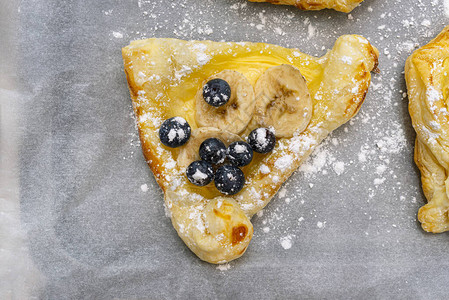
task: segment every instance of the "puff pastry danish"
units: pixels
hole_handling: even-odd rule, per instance
[[[186,41],[174,39],[151,39],[134,41],[122,50],[125,69],[138,127],[144,155],[157,181],[164,193],[165,205],[170,215],[174,227],[187,246],[201,259],[211,263],[222,263],[238,258],[245,252],[253,234],[250,218],[268,204],[280,187],[323,139],[333,130],[346,122],[358,112],[367,92],[371,78],[370,71],[376,68],[378,61],[378,51],[365,38],[355,35],[347,35],[339,38],[330,52],[319,58],[303,54],[297,50],[264,43],[242,43],[199,41]],[[215,188],[193,186],[185,176],[186,159],[191,161],[195,158],[186,154],[184,150],[199,144],[197,139],[212,137],[215,131],[227,143],[244,138],[252,128],[252,120],[241,133],[224,133],[218,128],[200,127],[196,119],[195,98],[205,79],[225,70],[234,70],[244,75],[253,87],[264,72],[272,66],[290,65],[300,70],[306,81],[313,110],[306,127],[286,137],[279,138],[273,151],[265,155],[256,154],[250,164],[242,169],[247,179],[242,191],[233,196],[223,196]],[[162,121],[174,116],[182,116],[192,126],[192,134],[188,143],[178,148],[167,148],[159,141],[158,130]]]
[[[248,0],[254,2],[267,2],[275,4],[288,5],[292,5],[304,10],[317,10],[326,9],[326,8],[348,13],[360,4],[363,0]]]
[[[449,152],[449,115],[448,111],[449,79],[448,75],[449,69],[449,25],[434,39],[428,44],[415,51],[406,61],[405,74],[409,100],[409,110],[413,126],[416,132],[414,160],[421,172],[422,187],[428,203],[419,209],[418,218],[424,230],[429,232],[438,233],[449,230],[449,200],[448,196]]]

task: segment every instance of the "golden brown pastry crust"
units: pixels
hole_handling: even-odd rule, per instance
[[[254,2],[268,2],[274,4],[286,5],[290,5],[295,6],[303,10],[310,10],[333,9],[342,12],[348,13],[365,0],[248,0]]]
[[[438,233],[449,230],[449,201],[447,188],[449,167],[449,117],[447,103],[448,96],[449,48],[449,25],[434,39],[424,46],[414,52],[407,60],[405,68],[405,76],[407,85],[409,101],[409,110],[413,126],[417,135],[415,145],[415,161],[421,172],[422,187],[428,203],[419,209],[418,218],[424,230],[429,232]]]
[[[170,212],[173,225],[187,246],[203,260],[213,263],[222,263],[240,257],[245,251],[252,237],[253,228],[249,219],[257,212],[266,206],[281,186],[322,140],[333,130],[346,122],[358,112],[367,92],[371,77],[370,72],[377,67],[378,52],[365,38],[355,35],[347,35],[339,38],[331,51],[321,58],[309,56],[294,49],[259,43],[231,43],[204,41],[185,41],[173,39],[150,39],[133,42],[123,49],[124,64],[137,121],[144,155],[165,195],[165,204]],[[298,68],[306,79],[313,105],[313,113],[310,123],[304,131],[289,138],[280,138],[273,152],[266,155],[256,154],[252,163],[243,169],[246,177],[246,183],[242,191],[234,196],[221,196],[213,186],[197,187],[189,183],[182,168],[176,162],[181,149],[167,148],[161,144],[157,132],[162,120],[174,116],[183,116],[192,127],[192,133],[199,129],[195,119],[195,96],[204,79],[225,69],[234,69],[245,75],[253,86],[262,73],[270,67],[281,64],[290,64]],[[246,128],[245,135],[252,128]]]

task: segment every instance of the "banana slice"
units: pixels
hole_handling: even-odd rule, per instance
[[[216,127],[220,129],[228,131],[232,133],[238,134],[244,130],[252,118],[255,106],[255,96],[253,87],[244,75],[236,71],[230,70],[225,70],[208,78],[202,85],[213,79],[218,78],[225,80],[231,86],[231,96],[229,100],[225,105],[218,107],[210,106],[203,98],[203,89],[200,89],[196,95],[196,122],[201,127]]]
[[[212,127],[200,127],[193,131],[189,140],[182,148],[178,156],[177,161],[178,165],[180,166],[181,170],[185,170],[192,162],[200,159],[199,152],[199,147],[203,141],[209,138],[218,138],[227,146],[233,142],[238,141],[244,140],[239,136],[228,131],[227,131]]]
[[[312,102],[305,79],[297,68],[291,65],[284,64],[267,69],[260,77],[256,83],[255,87],[256,95],[256,106],[254,116],[255,121],[259,126],[266,127],[274,127],[276,137],[292,137],[295,132],[300,133],[305,130],[311,119],[312,115]]]

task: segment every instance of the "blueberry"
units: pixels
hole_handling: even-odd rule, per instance
[[[173,117],[164,121],[159,130],[159,136],[162,143],[167,146],[173,148],[178,147],[183,145],[187,142],[190,137],[191,131],[191,127],[184,118],[180,117]]]
[[[187,177],[191,183],[192,183],[199,186],[204,186],[208,184],[213,180],[214,176],[212,165],[208,162],[199,160],[200,161],[195,161],[190,164],[187,168],[186,173]]]
[[[231,96],[231,89],[229,85],[226,81],[222,79],[217,78],[209,81],[204,85],[203,90],[203,97],[206,102],[210,105],[217,107],[221,106],[227,103]]]
[[[237,141],[230,144],[227,150],[227,157],[231,164],[236,165],[234,166],[240,167],[248,165],[251,161],[253,157],[253,150],[252,150],[250,145],[246,143],[241,141]]]
[[[215,185],[218,190],[222,193],[228,195],[233,195],[239,192],[243,187],[245,183],[245,178],[243,172],[237,167],[230,165],[224,165],[217,169],[215,176]]]
[[[210,138],[205,140],[204,140],[200,146],[199,150],[199,154],[202,160],[206,161],[213,164],[218,164],[223,163],[226,157],[226,147],[224,143],[218,139],[216,138]]]
[[[267,153],[273,150],[276,142],[275,136],[273,132],[266,128],[257,128],[250,133],[247,139],[248,143],[249,143],[254,151],[260,153]]]

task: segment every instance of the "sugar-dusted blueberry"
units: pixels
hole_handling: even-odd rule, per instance
[[[215,185],[218,190],[222,193],[228,195],[233,195],[239,192],[243,187],[245,183],[245,179],[244,174],[238,167],[231,165],[224,165],[217,169],[215,176]]]
[[[181,117],[173,117],[164,121],[159,130],[159,136],[162,143],[167,146],[173,148],[181,146],[185,144],[189,140],[191,132],[191,127],[185,119]]]
[[[224,143],[220,140],[216,138],[210,138],[205,140],[204,140],[200,146],[199,150],[199,154],[201,158],[201,159],[213,164],[218,164],[223,163],[226,157],[226,147]]]
[[[229,84],[225,80],[218,78],[209,81],[204,85],[203,90],[203,97],[206,102],[210,105],[217,107],[221,106],[227,103],[231,96],[231,89]]]
[[[198,186],[204,186],[208,184],[212,181],[214,177],[214,173],[213,168],[211,164],[205,161],[199,160],[200,161],[195,161],[193,162],[187,167],[186,174],[190,182]]]
[[[253,155],[253,151],[251,147],[248,143],[240,141],[237,141],[230,144],[227,150],[227,157],[230,163],[238,167],[246,166],[247,165],[252,161]]]
[[[250,133],[247,139],[248,142],[254,151],[260,153],[267,153],[273,150],[275,145],[276,139],[274,133],[270,130],[266,128],[257,128]]]

